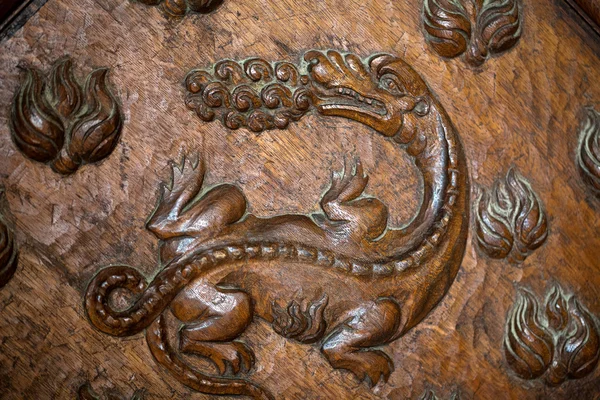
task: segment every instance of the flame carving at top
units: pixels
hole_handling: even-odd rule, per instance
[[[474,67],[480,67],[490,55],[499,54],[508,50],[515,46],[522,34],[522,7],[521,0],[424,0],[423,13],[424,28],[426,40],[441,57],[452,58],[465,54],[465,62]],[[471,16],[467,10],[472,10]],[[469,1],[470,8],[466,6]]]
[[[577,165],[581,175],[585,181],[598,197],[600,197],[600,113],[591,108],[587,109],[587,117],[581,126],[579,137],[579,142],[577,150],[576,159]]]
[[[548,231],[547,220],[541,201],[531,187],[530,183],[514,168],[510,168],[504,180],[497,180],[491,192],[481,188],[480,198],[476,203],[476,220],[475,218],[477,244],[484,253],[493,258],[509,258],[510,262],[520,263],[534,250],[541,246],[546,240]]]
[[[118,142],[122,128],[122,117],[118,103],[108,86],[107,78],[108,68],[98,69],[90,73],[83,88],[79,85],[72,71],[73,63],[69,58],[63,58],[56,62],[47,78],[40,71],[34,68],[25,67],[25,78],[16,95],[13,103],[10,121],[12,137],[17,147],[30,159],[49,164],[56,172],[67,175],[73,173],[83,164],[96,163],[108,156],[113,150]]]
[[[595,369],[600,358],[600,338],[594,317],[572,296],[566,296],[559,286],[555,286],[547,297],[544,312],[540,312],[537,299],[532,293],[524,289],[520,290],[515,304],[508,317],[504,345],[507,362],[516,374],[523,379],[535,379],[543,377],[548,385],[559,385],[568,379],[579,379],[586,376]]]

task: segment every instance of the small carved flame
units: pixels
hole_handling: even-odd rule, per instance
[[[272,309],[274,320],[272,324],[275,331],[284,337],[294,339],[300,342],[309,344],[318,341],[322,337],[326,330],[327,324],[324,318],[324,312],[328,302],[328,298],[326,294],[322,298],[311,303],[303,310],[298,302],[292,301],[285,310],[275,302],[272,305]]]
[[[25,155],[34,160],[50,164],[55,171],[64,174],[70,174],[76,171],[81,164],[97,162],[109,155],[115,147],[120,135],[122,120],[117,101],[108,88],[106,78],[107,72],[106,68],[96,70],[89,75],[84,90],[78,83],[72,71],[73,63],[68,57],[56,61],[47,79],[37,69],[27,69],[26,77],[14,100],[11,117],[12,136],[16,145]]]
[[[496,181],[491,196],[484,188],[477,203],[476,218],[476,227],[477,241],[481,250],[492,258],[501,258],[510,257],[511,261],[520,263],[534,250],[541,246],[546,239],[548,230],[546,217],[541,205],[541,202],[524,177],[513,168],[508,171],[505,181]]]
[[[591,108],[587,110],[587,117],[580,130],[579,141],[576,160],[580,173],[583,178],[596,193],[600,198],[600,114]]]
[[[546,380],[550,385],[559,385],[567,379],[578,379],[584,377],[594,370],[597,365],[600,358],[600,339],[595,322],[587,310],[572,296],[569,300],[569,320],[568,325],[561,333],[560,343],[556,348],[556,352],[553,363]]]
[[[552,338],[550,334],[541,324],[539,320],[538,305],[532,294],[524,290],[520,290],[515,304],[509,315],[506,334],[504,341],[505,355],[512,369],[521,377],[525,379],[534,379],[544,374],[551,362],[554,349]]]
[[[497,54],[512,48],[520,39],[522,31],[520,1],[518,0],[493,0],[489,1],[477,0],[475,10],[476,8],[477,18],[476,29],[467,54],[467,62],[474,66],[480,66],[486,59],[488,54]]]
[[[519,376],[525,379],[534,379],[540,377],[547,371],[544,378],[549,385],[559,385],[568,379],[580,379],[594,370],[600,360],[600,338],[594,318],[572,295],[568,300],[560,287],[555,286],[547,297],[545,311],[546,320],[540,321],[537,311],[537,302],[529,292],[522,289],[507,322],[507,333],[505,339],[505,352],[508,363]],[[544,345],[532,346],[530,342],[542,340]]]
[[[3,219],[0,214],[0,288],[4,286],[10,280],[14,273],[17,266],[18,252],[14,243],[14,238],[11,230]]]
[[[49,86],[50,90],[51,104],[59,115],[64,119],[68,119],[74,116],[81,107],[83,95],[81,89],[74,76],[72,70],[72,61],[67,58],[57,61],[50,74],[50,81]]]
[[[17,147],[26,155],[33,160],[41,162],[48,162],[55,158],[62,148],[64,141],[64,127],[59,117],[49,103],[45,95],[46,86],[38,70],[31,68],[26,68],[26,76],[14,100],[10,119],[12,130],[12,137]]]
[[[456,57],[464,53],[471,36],[471,24],[466,10],[458,0],[425,0],[423,13],[424,25],[426,40],[434,49],[439,54],[443,57],[450,58]]]
[[[116,100],[107,87],[106,80],[108,69],[104,68],[92,72],[88,78],[85,88],[86,102],[71,133],[71,137],[66,151],[61,152],[60,157],[53,166],[59,173],[73,173],[81,164],[98,162],[111,153],[118,142],[122,126],[122,120]]]

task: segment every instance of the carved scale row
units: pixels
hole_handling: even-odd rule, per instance
[[[101,267],[87,287],[84,303],[89,322],[103,333],[123,337],[145,331],[147,343],[157,363],[183,384],[202,393],[270,399],[275,396],[245,375],[251,372],[255,361],[252,349],[238,339],[256,317],[267,321],[282,337],[318,347],[333,368],[345,369],[371,386],[387,380],[394,369],[391,358],[379,348],[401,338],[440,302],[457,275],[466,249],[470,210],[475,216],[472,226],[474,242],[482,255],[519,265],[546,241],[549,233],[543,203],[527,179],[513,167],[489,189],[479,186],[477,199],[471,205],[468,172],[460,138],[445,111],[419,75],[400,57],[380,54],[363,59],[349,52],[308,50],[300,63],[253,58],[242,62],[224,60],[211,67],[189,71],[185,80],[186,104],[203,122],[217,120],[229,129],[245,128],[257,132],[285,128],[307,114],[348,118],[365,125],[410,155],[423,175],[424,202],[409,226],[399,229],[388,224],[388,205],[365,193],[369,179],[359,160],[333,175],[329,189],[322,195],[319,212],[309,216],[290,214],[265,219],[248,213],[246,195],[235,184],[221,184],[206,190],[203,185],[207,167],[199,157],[189,157],[173,167],[171,183],[160,190],[159,201],[146,226],[159,240],[163,266],[150,283],[136,268],[121,266]],[[73,174],[83,165],[97,163],[109,156],[118,144],[123,124],[121,106],[111,90],[106,67],[92,71],[83,84],[75,77],[71,59],[59,59],[47,74],[27,66],[13,104],[10,121],[13,143],[27,158],[48,165],[59,174]],[[540,312],[540,302],[527,288],[518,289],[514,308],[508,313],[504,343],[506,363],[520,380],[542,379],[549,385],[558,385],[566,380],[584,378],[596,368],[600,355],[599,321],[573,296],[554,286]],[[423,13],[428,43],[444,58],[464,54],[469,65],[480,66],[490,54],[497,54],[514,46],[521,35],[521,1],[514,0],[492,7],[490,2],[477,1],[468,9],[460,1],[425,0]],[[575,162],[588,189],[600,199],[600,114],[590,108],[580,130]],[[319,279],[303,282],[305,298],[296,298],[285,286],[269,285],[271,275],[288,273],[289,264],[298,264],[314,275],[333,273],[346,277],[344,290],[327,291]],[[6,285],[17,267],[18,253],[11,224],[0,217],[0,285]],[[171,15],[182,16],[188,11],[206,12],[214,10],[221,1],[146,0]],[[125,311],[113,309],[109,297],[117,289],[129,291],[134,300]],[[214,363],[214,372],[201,371],[185,360],[190,356],[204,357]],[[80,399],[98,398],[88,384],[77,390]],[[214,308],[212,301],[216,295],[228,299],[229,308]],[[207,283],[203,278],[212,271],[222,271],[220,282]],[[208,310],[213,317],[208,323],[202,317]],[[269,261],[269,269],[256,267]],[[422,398],[436,398],[429,391]],[[173,331],[179,340],[171,342]]]

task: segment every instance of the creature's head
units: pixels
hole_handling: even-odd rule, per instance
[[[375,55],[367,61],[368,67],[354,54],[343,55],[335,51],[310,51],[305,54],[305,61],[309,63],[308,70],[312,86],[311,91],[312,102],[319,112],[325,115],[346,117],[365,124],[386,136],[393,136],[399,133],[403,126],[405,116],[410,115],[418,119],[428,114],[431,106],[431,98],[426,84],[412,68],[399,58],[388,55]]]

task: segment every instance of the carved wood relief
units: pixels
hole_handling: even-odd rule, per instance
[[[423,18],[425,38],[434,51],[444,58],[453,58],[463,55],[466,63],[473,67],[480,67],[489,56],[498,55],[514,47],[522,35],[522,5],[521,0],[424,0],[423,7]]]
[[[4,287],[12,277],[16,270],[18,262],[18,251],[15,243],[14,242],[14,234],[12,230],[4,219],[0,211],[0,288]],[[0,187],[0,203],[2,202],[4,195],[4,190]]]
[[[368,179],[359,160],[333,176],[330,188],[321,198],[321,212],[309,216],[288,214],[265,219],[248,213],[246,196],[232,183],[203,189],[204,163],[185,161],[174,168],[170,186],[163,187],[158,205],[146,225],[161,241],[161,259],[165,265],[149,285],[135,267],[115,266],[102,269],[88,285],[84,303],[90,320],[100,331],[117,336],[130,336],[147,328],[146,338],[154,358],[182,383],[203,393],[244,395],[256,398],[272,398],[271,394],[250,380],[229,376],[250,370],[254,361],[253,351],[237,339],[257,316],[267,321],[284,337],[308,344],[317,343],[332,367],[350,371],[360,380],[375,386],[380,380],[387,381],[394,367],[390,357],[376,347],[395,341],[422,320],[443,297],[456,276],[465,250],[469,214],[467,172],[459,139],[445,112],[413,69],[397,57],[382,54],[363,61],[351,53],[309,51],[305,56],[309,76],[298,77],[308,101],[323,115],[342,116],[362,123],[405,147],[424,176],[424,199],[421,209],[408,227],[400,229],[388,226],[388,207],[379,200],[364,194]],[[200,115],[213,106],[227,127],[233,107],[251,115],[232,118],[242,126],[251,126],[253,108],[273,110],[290,98],[290,91],[265,85],[254,98],[252,88],[226,89],[226,85],[240,84],[235,62],[226,64],[233,67],[215,83],[212,74],[194,70],[185,81],[192,94],[187,101],[197,105]],[[116,289],[125,289],[137,298],[129,308],[121,311],[113,307],[109,300]],[[183,357],[196,355],[213,361],[217,374],[209,375],[193,367]],[[261,69],[248,68],[257,86],[273,80],[268,64],[260,63]],[[278,116],[260,118],[262,130],[275,126]],[[289,274],[291,287],[277,277]],[[216,273],[219,278],[211,283],[207,276]],[[377,113],[367,99],[377,102]],[[335,289],[327,283],[333,280]]]
[[[580,127],[579,140],[576,156],[576,164],[583,179],[597,196],[600,197],[600,114],[592,108],[587,109],[587,117]]]
[[[519,264],[524,261],[526,257],[545,242],[548,234],[548,222],[541,201],[527,180],[514,168],[510,168],[504,180],[500,179],[496,181],[491,192],[482,187],[476,206],[476,216],[475,221],[477,245],[482,252],[492,258],[500,259],[507,258],[511,262]]]
[[[36,68],[23,66],[25,77],[15,96],[11,111],[10,122],[13,141],[20,151],[30,159],[50,165],[54,171],[66,175],[74,173],[82,165],[96,163],[107,157],[118,143],[123,123],[119,104],[110,89],[107,80],[108,68],[96,69],[89,74],[84,85],[78,83],[72,71],[73,63],[69,57],[56,61],[49,75],[45,76]]]
[[[554,286],[543,302],[540,311],[540,303],[534,294],[524,288],[519,290],[515,304],[508,317],[504,342],[506,360],[513,371],[522,379],[543,379],[549,385],[559,385],[568,379],[580,379],[591,373],[596,367],[600,358],[600,339],[597,322],[585,307],[572,295],[566,295],[559,286]]]
[[[224,0],[49,0],[27,27],[0,44],[0,131],[0,183],[7,187],[5,217],[0,216],[0,288],[20,263],[19,271],[0,292],[0,398],[155,399],[236,396],[264,399],[411,399],[564,398],[596,400],[600,378],[600,343],[597,202],[587,192],[600,196],[600,114],[591,109],[577,131],[582,102],[599,97],[600,61],[592,46],[573,30],[555,2],[510,0],[424,0],[423,8],[394,0],[349,3],[288,1],[230,2],[208,18],[183,16],[214,11]],[[80,65],[113,65],[128,89],[111,86],[106,67],[81,77],[65,54],[76,55]],[[568,283],[568,293],[555,285],[544,294],[519,288],[526,281],[537,289],[542,280]],[[20,75],[18,61],[37,65],[58,59],[47,73],[27,66]],[[510,55],[472,73],[464,72],[514,48]],[[477,182],[495,182],[470,193],[470,177]],[[402,54],[355,55],[375,48]],[[86,168],[75,174],[82,165],[104,162],[102,169]],[[438,57],[462,57],[466,63],[445,62]],[[313,46],[336,47],[346,50],[309,50]],[[471,226],[473,249],[466,250]]]
[[[183,17],[188,13],[194,12],[199,13],[208,13],[215,10],[222,4],[224,0],[136,0],[140,3],[153,6],[159,6],[166,17],[178,19]]]

